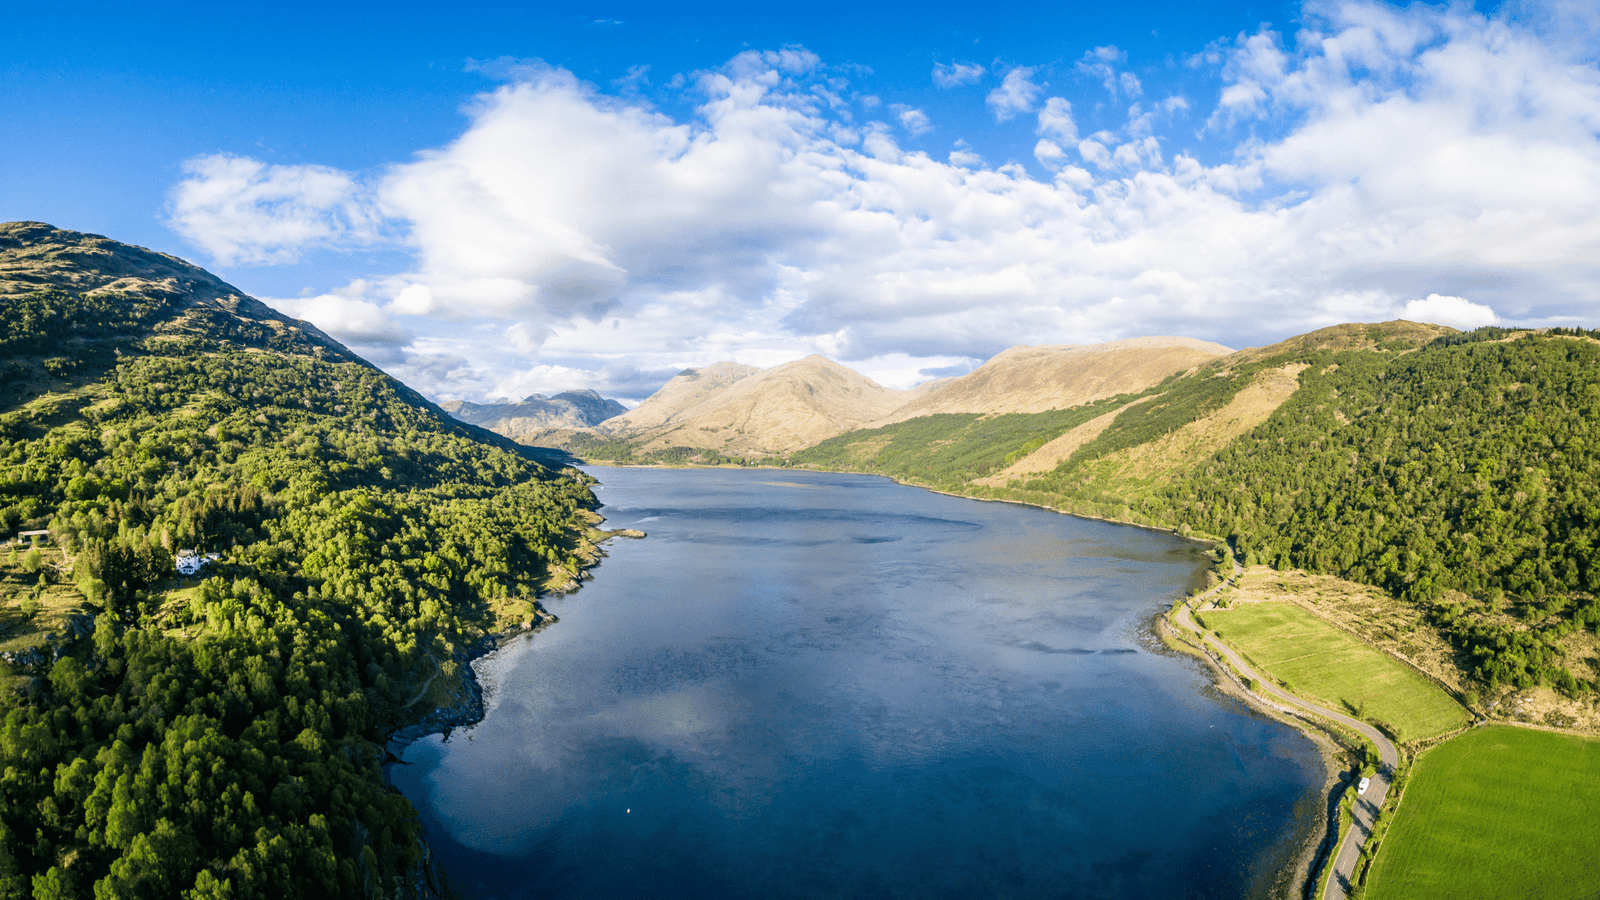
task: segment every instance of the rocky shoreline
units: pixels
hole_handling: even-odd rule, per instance
[[[484,716],[483,689],[472,663],[495,652],[508,640],[537,632],[560,620],[536,599],[532,616],[515,627],[488,634],[464,648],[457,648],[454,655],[458,683],[457,702],[436,708],[418,720],[398,726],[382,741],[387,754],[385,764],[400,761],[392,748],[401,749],[422,738],[434,734],[448,734],[455,729],[477,724]],[[588,573],[605,555],[600,545],[613,538],[643,539],[648,536],[646,532],[634,529],[619,529],[605,532],[594,543],[595,552],[592,561],[578,572],[574,578],[558,586],[548,596],[563,597],[578,590],[582,582],[590,577]]]
[[[536,599],[532,616],[515,627],[488,634],[464,648],[457,648],[454,655],[458,683],[457,702],[435,708],[419,720],[396,726],[382,741],[386,756],[385,765],[401,762],[395,752],[431,734],[448,734],[455,729],[477,724],[484,717],[483,690],[472,663],[495,652],[508,640],[537,632],[560,620]],[[649,535],[633,528],[598,532],[599,536],[593,543],[594,552],[590,562],[577,572],[574,578],[556,587],[547,596],[563,597],[578,590],[582,581],[590,579],[589,570],[598,565],[605,555],[601,545],[614,538],[643,539]]]
[[[446,706],[436,707],[420,720],[398,727],[384,739],[386,764],[400,761],[394,749],[403,749],[421,738],[434,734],[443,734],[447,737],[456,728],[472,726],[482,720],[484,714],[483,690],[472,663],[494,652],[508,639],[535,632],[560,619],[537,605],[534,619],[520,627],[487,635],[465,648],[457,648],[454,658],[457,668],[457,702]]]
[[[400,756],[412,743],[434,734],[443,734],[447,741],[453,729],[473,726],[484,718],[484,692],[473,663],[495,652],[509,639],[534,633],[560,620],[536,601],[533,617],[518,627],[486,635],[465,648],[457,648],[454,657],[457,702],[435,708],[421,719],[397,727],[380,741],[386,780],[389,766],[407,764]],[[420,841],[422,855],[408,877],[409,896],[418,900],[445,900],[456,895],[448,887],[445,874],[435,860],[431,846],[424,836]],[[396,790],[391,781],[390,790]]]

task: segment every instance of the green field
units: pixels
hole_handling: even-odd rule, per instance
[[[1467,723],[1467,712],[1440,688],[1404,664],[1363,643],[1298,606],[1284,602],[1243,603],[1230,610],[1208,611],[1198,616],[1206,627],[1216,631],[1272,676],[1288,683],[1294,692],[1371,722],[1390,725],[1400,740],[1414,740],[1444,734]]]
[[[1486,898],[1592,898],[1600,894],[1600,740],[1507,726],[1479,728],[1423,753],[1416,762],[1403,801],[1381,847],[1368,883],[1368,900],[1410,900]]]

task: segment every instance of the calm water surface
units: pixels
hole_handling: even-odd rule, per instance
[[[595,469],[609,527],[648,530],[646,541],[613,540],[608,557],[578,594],[546,603],[562,622],[478,662],[489,713],[478,726],[410,744],[389,775],[421,813],[428,837],[456,888],[471,898],[691,898],[1237,898],[1259,893],[1296,843],[1296,804],[1315,804],[1322,766],[1306,738],[1214,694],[1196,663],[1158,652],[1143,630],[1153,613],[1198,582],[1205,564],[1194,545],[1163,534],[1067,517],[1031,508],[950,498],[871,477],[776,471]]]

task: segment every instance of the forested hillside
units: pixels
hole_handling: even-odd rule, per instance
[[[1488,689],[1550,685],[1573,697],[1600,691],[1600,660],[1571,656],[1563,639],[1577,629],[1600,629],[1600,563],[1600,345],[1595,333],[1568,330],[1540,333],[1485,329],[1462,335],[1404,322],[1374,326],[1343,326],[1215,361],[1123,403],[1110,424],[1049,471],[984,483],[978,479],[1008,459],[1106,411],[1096,406],[1013,422],[1016,417],[928,417],[873,431],[852,432],[793,455],[791,463],[882,473],[976,496],[1013,499],[1231,541],[1246,560],[1334,575],[1384,588],[1402,599],[1421,604],[1461,651],[1470,675]],[[1206,443],[1242,392],[1272,373],[1293,373],[1299,387],[1237,437]],[[970,436],[994,431],[987,454],[966,449]]]
[[[534,596],[549,585],[572,583],[585,559],[594,499],[580,473],[547,470],[514,445],[450,418],[310,328],[192,288],[168,278],[113,282],[102,279],[10,279],[0,304],[0,525],[5,531],[49,529],[45,547],[8,553],[0,623],[7,646],[39,645],[0,664],[11,689],[0,703],[0,897],[187,897],[408,896],[427,891],[416,814],[381,778],[379,740],[398,724],[426,714],[430,683],[456,676],[470,646],[499,624],[532,616]],[[142,252],[101,238],[35,229],[0,249],[15,272],[19,256],[60,259],[89,245],[104,258],[139,269]],[[218,555],[194,578],[176,577],[173,556],[184,549]]]

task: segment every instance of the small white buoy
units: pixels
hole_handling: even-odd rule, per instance
[[[626,813],[631,814],[631,808],[626,809]]]

